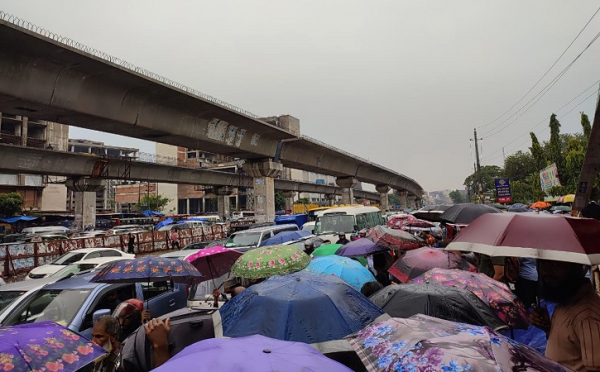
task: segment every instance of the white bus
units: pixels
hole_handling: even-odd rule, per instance
[[[318,235],[325,240],[329,240],[334,244],[338,239],[338,233],[351,234],[367,228],[371,228],[376,226],[386,224],[379,208],[367,206],[350,206],[346,207],[332,208],[325,211],[321,216],[317,217],[314,231],[314,235]]]

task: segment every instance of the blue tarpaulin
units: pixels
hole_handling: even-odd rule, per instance
[[[14,216],[16,217],[6,218],[0,218],[0,221],[11,224],[20,221],[30,221],[35,220],[39,217],[27,216]]]
[[[263,246],[276,245],[296,240],[312,235],[311,233],[301,230],[296,231],[283,231],[268,239],[267,239],[261,243],[261,247]]]
[[[278,216],[274,219],[275,225],[290,224],[295,224],[300,228],[302,228],[303,224],[307,222],[308,218],[308,214],[297,214],[293,215],[286,215]]]
[[[145,210],[140,213],[147,217],[160,216],[164,216],[164,214],[160,212],[148,210]]]
[[[156,231],[157,230],[162,227],[167,225],[175,223],[173,222],[175,221],[171,218],[167,218],[157,224],[155,227]]]
[[[546,349],[547,340],[545,332],[538,328],[532,325],[530,325],[528,329],[524,330],[517,329],[513,330],[514,340],[531,347],[535,349],[542,354],[544,354]],[[546,305],[549,313],[550,318],[551,318],[556,304],[544,301],[540,301],[540,306]],[[507,330],[502,332],[505,336],[511,338],[511,330]]]

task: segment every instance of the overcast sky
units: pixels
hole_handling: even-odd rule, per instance
[[[1,10],[196,89],[261,116],[289,114],[300,119],[303,133],[388,167],[417,180],[427,190],[463,188],[463,179],[472,172],[473,164],[469,139],[473,137],[473,128],[490,123],[517,102],[549,68],[599,7],[599,1],[406,1],[284,1],[280,0],[228,1],[28,1],[0,0]],[[574,109],[560,120],[564,132],[580,131],[579,111],[588,112],[592,120],[595,104],[594,87],[557,113],[561,107],[599,80],[600,42],[595,43],[531,109],[511,124],[526,108],[509,118],[546,86],[578,55],[600,30],[599,14],[545,79],[519,105],[495,123],[481,129],[483,164],[502,164],[502,146],[507,154],[528,147],[528,133],[533,126],[540,139],[548,139],[547,119],[553,111],[560,116]],[[71,138],[86,138],[154,153],[154,144],[71,127]]]

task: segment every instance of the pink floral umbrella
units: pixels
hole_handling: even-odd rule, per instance
[[[406,222],[416,220],[416,217],[412,216],[413,215],[405,214],[407,215],[403,215],[392,217],[386,224],[388,227],[396,229],[401,229],[402,227]]]
[[[503,322],[514,328],[521,328],[525,329],[529,326],[528,314],[524,305],[510,290],[506,285],[490,278],[484,274],[458,270],[435,268],[416,278],[411,281],[417,283],[439,283],[443,285],[456,287],[468,290],[474,294],[490,307]]]
[[[214,246],[216,247],[206,248],[201,250],[187,257],[186,260],[194,266],[201,272],[208,274],[201,281],[217,278],[227,273],[231,270],[231,267],[242,254],[241,252],[231,249],[225,248],[221,246]]]

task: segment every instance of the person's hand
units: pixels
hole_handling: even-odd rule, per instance
[[[541,329],[547,333],[550,331],[551,322],[549,313],[545,304],[543,307],[533,304],[532,306],[533,310],[530,314],[529,319],[531,324]]]
[[[149,310],[144,310],[142,313],[142,317],[141,317],[143,325],[144,324],[151,320],[151,314]]]
[[[221,293],[220,292],[217,288],[214,288],[212,294],[214,299],[218,299]]]
[[[157,349],[163,347],[168,347],[168,335],[170,328],[170,318],[167,318],[164,322],[160,319],[154,318],[148,322],[145,326],[146,335],[151,342],[154,348]]]

